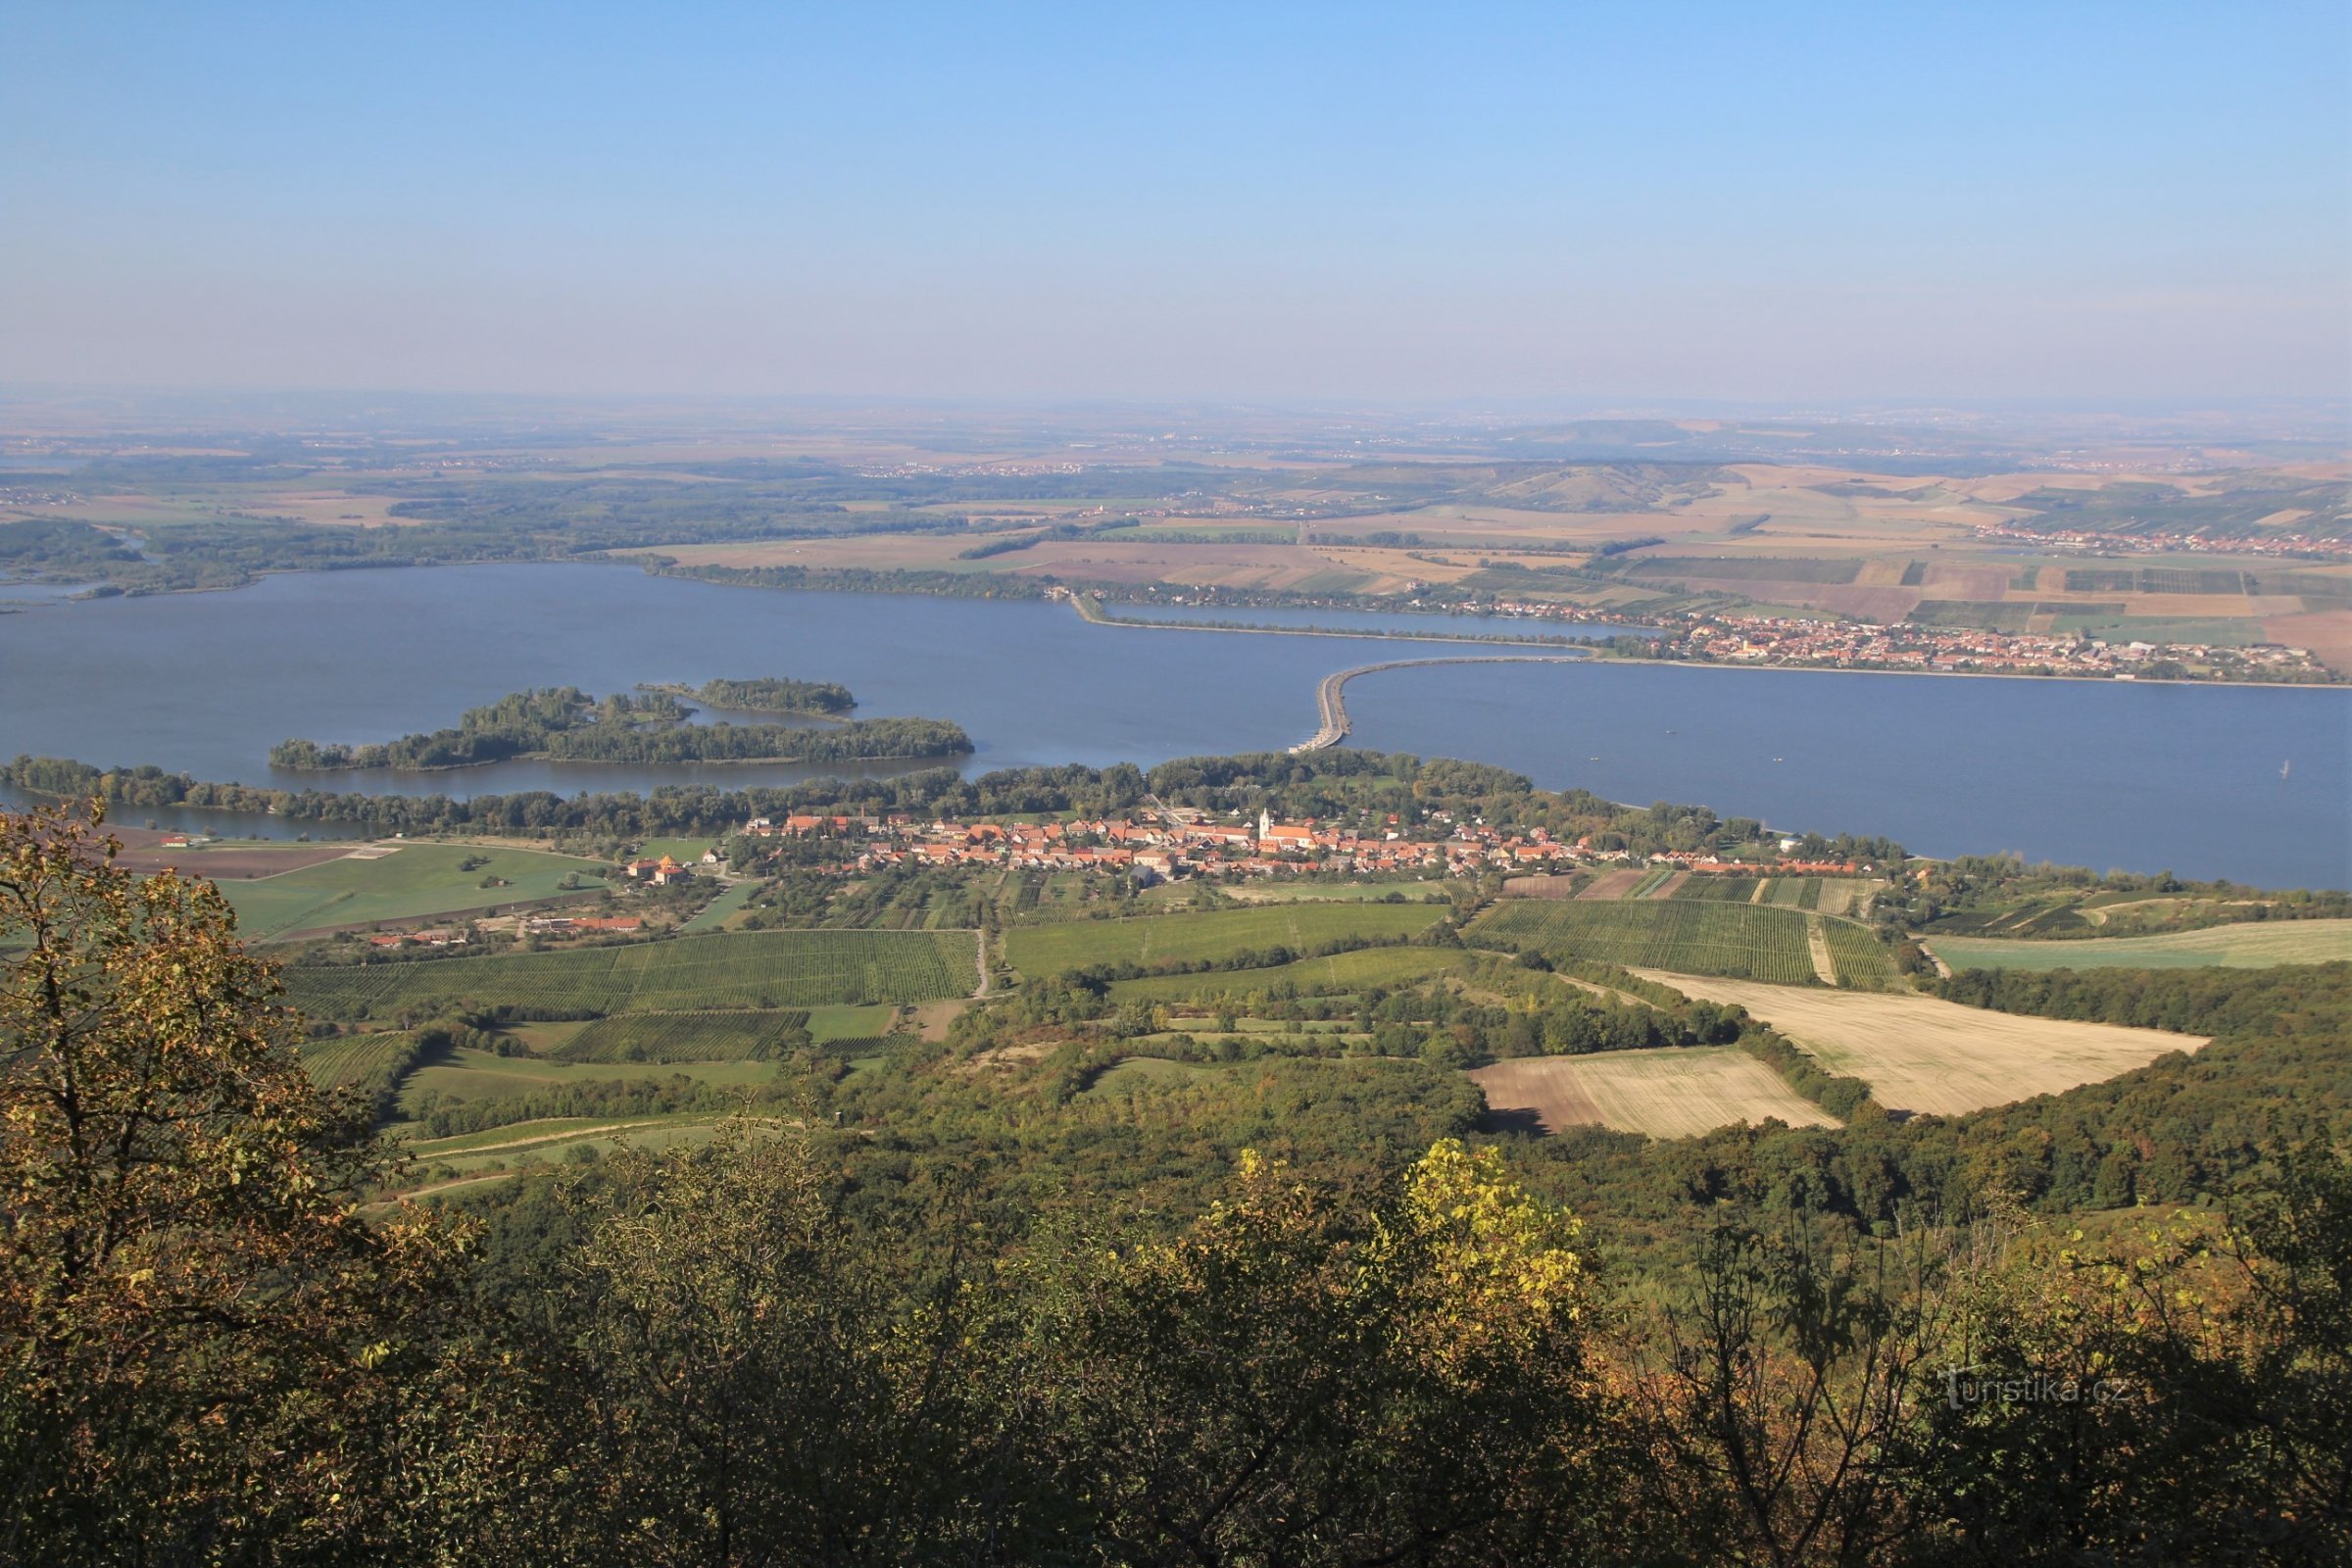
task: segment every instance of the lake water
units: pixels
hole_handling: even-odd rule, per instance
[[[452,723],[460,710],[525,686],[574,684],[599,694],[649,682],[780,674],[848,684],[865,715],[924,714],[962,722],[980,748],[965,771],[1035,763],[1134,761],[1287,747],[1312,731],[1314,683],[1330,670],[1414,655],[1393,639],[1250,635],[1086,624],[1065,605],[889,596],[781,593],[649,576],[619,565],[496,565],[280,575],[236,592],[29,605],[0,618],[0,753],[68,756],[109,766],[152,762],[213,780],[448,794],[647,788],[663,782],[770,783],[844,769],[734,764],[669,768],[526,763],[432,774],[275,774],[266,753],[280,738],[367,742]],[[2280,886],[2352,884],[2352,692],[1688,668],[1614,663],[1441,665],[1379,673],[1348,687],[1355,745],[1510,764],[1548,787],[1581,786],[1615,800],[1695,802],[1788,829],[1885,833],[1927,855],[2014,850],[2034,858]]]

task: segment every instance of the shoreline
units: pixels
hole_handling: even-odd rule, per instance
[[[895,762],[936,760],[943,761],[976,755],[975,751],[941,754],[904,754],[812,760],[795,757],[702,759],[661,761],[554,757],[542,753],[522,754],[487,761],[410,768],[387,767],[373,768],[308,769],[272,764],[272,770],[322,777],[356,773],[380,773],[421,777],[529,761],[555,766],[573,765],[652,768],[675,768],[735,765],[756,766],[791,765],[816,767],[872,762]]]
[[[2117,676],[2056,673],[2044,675],[2008,671],[1860,667],[1839,665],[1772,663],[1682,659],[1651,659],[1613,653],[1604,639],[1564,639],[1554,642],[1539,638],[1324,628],[1265,628],[1220,623],[1140,620],[1088,612],[1079,595],[1072,598],[1082,620],[1093,625],[1153,630],[1178,630],[1245,635],[1352,638],[1462,644],[1547,647],[1580,651],[1594,662],[1641,666],[1853,675],[1893,675],[2180,688],[2213,687],[2313,691],[2352,691],[2352,680],[2335,682],[2205,679],[2125,679]]]

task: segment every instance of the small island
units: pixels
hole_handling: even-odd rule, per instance
[[[777,677],[744,679],[711,678],[696,689],[679,684],[642,684],[640,690],[677,698],[692,698],[711,708],[737,711],[833,719],[845,717],[858,704],[849,689],[836,682],[815,682]]]
[[[968,755],[975,748],[965,731],[955,722],[910,716],[843,721],[823,727],[688,722],[694,711],[671,694],[593,696],[575,687],[519,692],[463,713],[459,726],[359,746],[291,738],[270,749],[270,761],[276,768],[311,771],[379,768],[421,771],[477,766],[518,759],[659,764],[719,761],[819,763]],[[711,685],[799,687],[805,682],[715,682]],[[831,687],[849,708],[854,702],[842,688]]]

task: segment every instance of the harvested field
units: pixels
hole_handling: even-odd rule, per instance
[[[1573,874],[1546,874],[1513,876],[1506,878],[1503,888],[1503,897],[1563,899],[1576,896],[1578,878]]]
[[[346,858],[353,850],[349,843],[307,844],[238,843],[212,846],[165,848],[161,840],[170,835],[142,830],[111,829],[125,845],[116,863],[134,872],[149,873],[172,869],[217,882],[268,877]]]
[[[1775,1118],[1795,1126],[1834,1126],[1836,1118],[1799,1097],[1763,1063],[1735,1047],[1608,1052],[1589,1055],[1517,1058],[1471,1071],[1470,1076],[1485,1091],[1491,1109],[1532,1111],[1546,1132],[1592,1123],[1659,1138],[1694,1137],[1719,1127]]]
[[[2352,673],[2352,610],[2324,610],[2302,613],[2271,616],[2262,622],[2265,638],[2289,646],[2306,648],[2338,673]]]
[[[2009,940],[1937,936],[1931,941],[1932,951],[1954,968],[2006,968],[2040,971],[2062,968],[2110,967],[2163,968],[2215,965],[2244,967],[2352,960],[2352,918],[2240,923],[2142,937],[2106,937],[2072,940]]]
[[[1648,875],[1644,869],[1636,868],[1609,871],[1599,874],[1577,898],[1590,901],[1605,901],[1626,898]]]
[[[2206,1038],[2160,1031],[2034,1017],[1981,1009],[1921,996],[1861,994],[1653,973],[1646,976],[1698,999],[1740,1005],[1801,1046],[1830,1071],[1862,1078],[1887,1107],[1938,1114],[1956,1114],[2097,1082],[2145,1064],[2168,1052],[2196,1050]]]

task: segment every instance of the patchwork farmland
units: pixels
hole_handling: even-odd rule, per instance
[[[511,1004],[522,1016],[572,1017],[662,1010],[802,1007],[830,1004],[906,1004],[969,995],[977,986],[975,943],[968,931],[895,932],[845,930],[797,930],[698,936],[616,948],[290,970],[289,1000],[306,1013],[336,1020],[428,1016],[497,1004]]]
[[[1537,951],[1561,957],[1800,985],[1818,979],[1809,937],[1809,921],[1822,918],[1795,909],[1690,899],[1580,901],[1504,901],[1464,930],[1465,941],[1516,951]],[[1890,961],[1882,972],[1863,948],[1853,948],[1854,984],[1880,984],[1892,974]],[[1862,942],[1877,946],[1866,930],[1854,928]]]
[[[1211,961],[1281,949],[1296,953],[1340,940],[1395,941],[1428,929],[1446,915],[1445,906],[1429,905],[1293,904],[1229,910],[1175,914],[1121,920],[1078,920],[1015,928],[1004,935],[1005,957],[1024,975],[1036,978],[1102,964]]]

